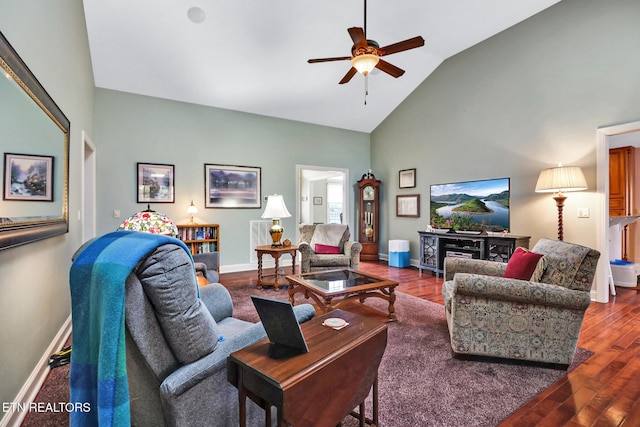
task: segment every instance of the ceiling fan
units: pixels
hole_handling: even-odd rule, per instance
[[[364,28],[356,27],[347,28],[354,44],[351,49],[351,56],[313,59],[309,59],[307,63],[315,63],[347,60],[351,60],[352,66],[344,77],[340,80],[339,84],[343,84],[349,82],[358,71],[365,76],[371,71],[376,68],[396,78],[400,77],[404,74],[404,70],[385,61],[381,57],[420,47],[424,45],[424,39],[420,36],[415,37],[383,47],[379,47],[377,41],[366,39],[367,6],[366,0],[364,0]]]

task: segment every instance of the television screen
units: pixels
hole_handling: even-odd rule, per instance
[[[430,223],[433,228],[475,231],[493,231],[498,232],[509,230],[510,217],[509,212],[510,184],[509,178],[495,179],[431,185],[430,190]]]

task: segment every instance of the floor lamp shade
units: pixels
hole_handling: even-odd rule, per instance
[[[542,193],[547,192],[557,193],[554,197],[558,211],[558,240],[563,240],[563,222],[562,211],[566,197],[561,193],[566,192],[579,191],[588,189],[587,183],[581,168],[574,166],[564,166],[560,165],[556,167],[543,170],[540,174],[534,191]]]
[[[267,203],[264,211],[261,217],[264,218],[272,218],[273,224],[269,230],[272,238],[272,247],[278,247],[282,246],[281,239],[283,235],[284,229],[280,224],[280,218],[290,217],[291,215],[287,209],[282,195],[275,194],[267,196]]]

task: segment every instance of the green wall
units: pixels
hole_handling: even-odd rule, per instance
[[[219,223],[221,228],[221,261],[224,271],[247,268],[253,248],[249,244],[249,224],[251,220],[259,220],[264,208],[258,209],[204,209],[204,164],[244,165],[261,168],[263,196],[276,193],[282,194],[293,217],[284,219],[285,236],[295,241],[295,212],[296,164],[348,168],[351,187],[370,165],[370,147],[368,134],[225,110],[101,89],[97,89],[96,94],[94,142],[97,148],[98,199],[97,206],[98,235],[116,229],[123,219],[146,208],[146,204],[136,204],[136,162],[171,164],[175,165],[175,204],[152,204],[152,209],[164,213],[179,223],[188,221],[187,209],[192,199],[200,212],[196,215],[198,222]],[[122,218],[113,218],[113,210],[120,210]],[[354,192],[350,191],[350,201],[353,205]]]
[[[82,0],[33,0],[26,2],[18,0],[3,0],[0,4],[0,29],[31,70],[71,122],[70,149],[70,232],[64,235],[12,249],[0,251],[0,394],[0,402],[13,402],[41,358],[48,356],[47,349],[70,315],[70,301],[68,279],[71,255],[81,243],[81,227],[76,215],[80,206],[81,130],[92,131],[94,87],[82,4]]]
[[[431,184],[502,177],[511,177],[511,229],[514,233],[532,236],[532,245],[541,237],[557,238],[557,211],[551,194],[536,194],[534,190],[539,172],[558,163],[583,167],[589,186],[589,191],[568,194],[564,218],[565,240],[596,247],[595,214],[598,208],[596,190],[596,129],[602,126],[640,120],[640,3],[636,0],[565,0],[517,25],[447,60],[400,105],[372,134],[372,169],[385,183],[381,249],[385,251],[387,239],[407,239],[411,241],[411,257],[417,262],[419,247],[418,230],[424,230],[429,222],[429,192]],[[415,193],[421,194],[421,218],[395,218],[395,195]],[[417,188],[399,190],[398,185],[398,170],[417,168]],[[591,218],[576,218],[579,207],[589,207]]]

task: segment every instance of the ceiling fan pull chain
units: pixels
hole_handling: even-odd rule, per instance
[[[368,87],[368,75],[366,75],[364,76],[365,86],[365,92],[364,101],[364,105],[367,105]]]

